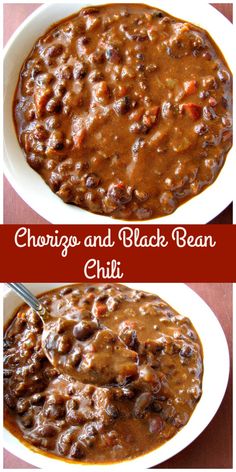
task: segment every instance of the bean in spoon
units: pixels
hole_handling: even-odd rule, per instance
[[[135,380],[138,374],[138,356],[136,352],[129,349],[121,339],[111,330],[101,325],[95,317],[91,314],[91,319],[77,320],[60,317],[54,317],[49,314],[40,302],[23,284],[15,283],[7,283],[38,315],[41,319],[43,324],[42,341],[42,347],[50,363],[61,373],[68,375],[81,382],[87,384],[93,384],[98,386],[123,385]]]

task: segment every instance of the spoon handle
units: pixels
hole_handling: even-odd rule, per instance
[[[43,317],[45,313],[45,309],[41,303],[39,301],[23,284],[19,283],[6,283],[9,287],[13,289],[21,298],[23,298],[26,303],[41,316]]]

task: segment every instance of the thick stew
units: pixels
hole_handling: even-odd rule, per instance
[[[170,214],[182,203],[196,195],[214,181],[223,165],[232,140],[231,93],[231,73],[221,53],[207,32],[196,26],[175,18],[164,12],[141,4],[113,4],[87,8],[51,27],[36,43],[21,70],[14,101],[14,116],[18,138],[30,166],[38,172],[49,186],[64,202],[75,204],[92,212],[129,220],[144,220]]]
[[[177,433],[188,421],[202,394],[203,354],[198,335],[189,319],[180,315],[156,295],[136,290],[117,284],[78,284],[57,289],[42,295],[40,299],[57,324],[57,336],[53,333],[51,344],[53,351],[62,354],[67,365],[79,368],[81,362],[87,363],[92,373],[96,373],[96,354],[112,349],[112,336],[97,338],[99,322],[103,327],[101,333],[112,332],[115,339],[119,338],[138,358],[138,373],[133,379],[122,364],[119,382],[110,380],[108,385],[99,386],[84,384],[56,369],[49,362],[42,347],[42,323],[38,315],[24,305],[18,311],[5,330],[4,343],[4,405],[6,427],[21,440],[45,454],[53,454],[65,459],[93,463],[115,462],[136,457],[159,447]],[[77,323],[72,335],[67,328],[72,319]],[[85,346],[81,352],[81,342]]]

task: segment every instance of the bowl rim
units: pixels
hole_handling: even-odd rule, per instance
[[[74,205],[65,204],[58,196],[53,193],[38,174],[26,164],[24,156],[16,137],[12,118],[9,126],[9,109],[12,105],[6,98],[4,105],[5,124],[4,129],[4,151],[3,168],[7,179],[26,204],[49,222],[56,224],[116,224],[204,224],[210,221],[220,213],[233,201],[234,193],[233,177],[234,173],[234,146],[229,151],[222,169],[214,182],[202,192],[178,207],[173,214],[149,220],[137,220],[131,221],[113,218],[108,216],[95,214]],[[7,76],[7,69],[17,42],[22,41],[22,34],[45,15],[45,11],[49,13],[58,7],[61,12],[66,4],[53,2],[41,5],[22,22],[10,38],[4,49],[4,76]],[[206,14],[202,15],[205,22],[208,17],[220,25],[224,34],[220,49],[224,49],[230,40],[233,30],[233,25],[218,11],[206,2],[201,4]],[[106,3],[98,0],[87,2],[80,1],[80,3],[68,2],[67,7],[75,12],[85,6],[98,5]],[[178,2],[181,9],[186,8],[186,13],[178,15],[188,19],[191,10],[194,15],[199,9],[198,5],[187,2]],[[159,7],[175,15],[172,10],[176,8],[171,0],[159,0]],[[227,45],[228,51],[223,53],[230,68],[234,70],[233,56]],[[19,157],[20,178],[16,168],[16,164],[12,155]],[[146,4],[152,6],[157,6],[153,0],[148,0]],[[196,25],[208,30],[205,25],[195,21]],[[142,3],[134,0],[130,0],[130,3]],[[29,187],[24,178],[28,178],[27,183],[31,182]],[[215,39],[211,29],[210,35]],[[68,16],[62,13],[61,18]],[[36,195],[39,189],[40,198]],[[51,26],[51,20],[46,26]],[[7,85],[5,80],[5,88],[7,91]],[[120,3],[115,0],[111,3]],[[33,38],[32,44],[37,39]]]
[[[11,453],[35,466],[46,468],[54,465],[58,468],[85,466],[96,472],[103,467],[110,467],[121,470],[121,467],[135,467],[139,470],[161,464],[165,460],[169,459],[184,449],[200,435],[215,415],[224,397],[228,382],[230,367],[229,352],[225,334],[216,316],[208,305],[199,295],[186,285],[181,283],[124,283],[130,287],[139,290],[144,290],[156,293],[174,308],[181,313],[188,316],[193,322],[202,342],[204,359],[203,394],[187,424],[172,438],[157,449],[132,460],[111,464],[97,464],[69,463],[59,459],[49,457],[33,451],[23,444],[4,427],[3,442],[5,448]],[[4,318],[5,322],[9,319],[14,311],[14,308],[7,312],[6,303],[13,305],[17,308],[20,304],[20,299],[9,289],[4,295]],[[68,285],[64,283],[26,284],[27,287],[37,294],[61,286]],[[212,373],[214,359],[216,359],[217,369],[217,380]],[[212,337],[207,336],[206,328],[207,324]],[[197,318],[199,325],[195,326]],[[221,377],[221,382],[216,381]],[[198,317],[200,312],[202,317]]]

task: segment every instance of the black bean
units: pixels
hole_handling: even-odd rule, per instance
[[[84,423],[84,418],[82,413],[82,416],[81,416],[78,410],[71,409],[67,411],[66,418],[66,422],[70,424],[71,425],[77,425],[78,427],[78,424]]]
[[[16,409],[18,414],[22,414],[26,413],[26,410],[27,412],[30,406],[30,404],[29,400],[22,398],[17,401]]]
[[[30,413],[25,414],[21,419],[21,422],[25,428],[31,428],[33,426],[34,422],[34,418],[32,414]]]
[[[91,56],[91,57],[93,64],[100,64],[104,63],[105,59],[105,55],[103,50],[101,50],[97,49]]]
[[[131,388],[123,387],[121,389],[123,399],[124,398],[129,399],[133,399],[135,395],[135,393]]]
[[[70,447],[73,441],[72,435],[70,431],[67,431],[61,435],[58,441],[57,446],[60,454],[65,456],[69,454]]]
[[[94,334],[95,330],[97,329],[97,325],[94,321],[90,321],[82,320],[76,325],[75,326],[73,330],[73,334],[76,338],[77,339],[81,341],[85,340]]]
[[[227,128],[231,128],[232,126],[232,121],[230,117],[226,115],[227,116],[223,116],[221,120],[223,125]]]
[[[44,376],[47,381],[49,380],[49,381],[55,378],[59,375],[57,370],[55,368],[51,367],[46,367],[44,370]]]
[[[99,13],[99,9],[94,7],[87,7],[89,8],[84,8],[82,11],[82,15],[85,16],[90,15],[94,15]]]
[[[51,424],[44,424],[44,425],[39,427],[37,430],[37,431],[40,436],[48,438],[49,437],[55,437],[58,432],[58,428],[55,426]]]
[[[136,140],[133,145],[132,148],[132,152],[135,154],[137,154],[139,150],[143,148],[145,144],[145,142],[144,138],[141,138],[141,137],[137,139]]]
[[[84,196],[84,200],[86,204],[86,207],[91,211],[96,213],[100,213],[101,211],[101,199],[98,194],[94,194],[94,193],[90,191],[90,193],[88,190]]]
[[[138,133],[147,134],[150,129],[151,128],[142,123],[133,122],[129,129],[131,133],[140,134]],[[135,146],[135,145],[136,144],[132,145]]]
[[[222,69],[223,70],[219,70],[217,73],[217,75],[219,79],[221,82],[225,83],[230,80],[230,78],[229,74],[226,70]]]
[[[46,121],[46,126],[48,130],[52,131],[60,127],[62,123],[61,122],[60,118],[57,116],[50,116]]]
[[[53,35],[52,33],[53,38],[58,38],[60,35],[60,30],[56,29],[53,33]]]
[[[13,343],[13,339],[9,339],[5,338],[3,341],[3,350],[5,351],[12,347]]]
[[[162,110],[162,114],[163,118],[168,118],[172,116],[173,114],[173,108],[174,108],[172,104],[170,102],[166,101],[164,103],[163,101]]]
[[[221,100],[221,101],[223,108],[227,110],[228,108],[228,101],[226,97],[222,97]]]
[[[132,199],[132,188],[126,186],[121,183],[119,184],[111,184],[108,190],[108,197],[113,201],[119,205],[121,205],[129,203]]]
[[[50,57],[52,58],[57,57],[61,55],[63,51],[63,45],[59,44],[56,44],[51,46],[46,50],[46,54]]]
[[[144,344],[145,350],[150,352],[154,354],[156,354],[158,352],[163,350],[165,346],[165,342],[158,341],[152,340],[146,340]]]
[[[212,134],[208,135],[206,140],[204,140],[202,144],[202,148],[205,149],[207,147],[211,146],[215,146],[217,142],[217,136],[213,135],[215,134]]]
[[[170,406],[166,406],[162,411],[162,417],[164,420],[170,422],[171,424],[176,414],[176,410],[173,405],[172,407],[170,404]]]
[[[133,399],[135,395],[135,391],[130,388],[126,387],[122,387],[120,388],[114,389],[113,395],[114,393],[114,398],[119,399]]]
[[[151,14],[153,18],[163,18],[164,15],[163,12],[159,11],[153,11]]]
[[[6,378],[10,378],[13,374],[13,371],[9,369],[4,369],[3,372],[3,376],[6,380]]]
[[[145,80],[141,80],[139,83],[140,88],[145,91],[148,89],[148,86]]]
[[[195,401],[199,399],[201,397],[202,391],[200,386],[199,385],[195,385],[191,387],[187,390],[187,391]]]
[[[115,111],[118,115],[122,115],[127,113],[131,108],[131,101],[130,97],[126,96],[114,102],[113,107]]]
[[[152,213],[153,213],[151,208],[143,207],[136,210],[136,212],[137,218],[141,220],[149,219],[152,215]]]
[[[56,130],[57,131],[52,131],[48,144],[48,147],[53,149],[54,150],[61,150],[64,148],[64,144],[65,138],[64,134],[62,131]]]
[[[205,51],[202,53],[202,57],[207,60],[210,61],[212,58],[212,56],[210,52],[209,51]]]
[[[43,165],[43,157],[33,153],[31,153],[27,155],[27,161],[30,166],[35,170],[40,170]]]
[[[147,192],[141,191],[137,189],[135,189],[134,192],[134,194],[137,199],[138,200],[142,202],[146,201],[147,199],[148,201],[149,195]]]
[[[67,401],[66,404],[67,409],[71,409],[73,410],[78,409],[79,405],[79,402],[78,401],[74,399],[71,399]]]
[[[68,395],[74,395],[76,391],[76,388],[75,387],[72,383],[68,385],[67,391]]]
[[[159,396],[158,395],[158,400],[161,402],[165,402],[167,399],[167,397],[163,395]]]
[[[31,76],[32,78],[36,78],[37,76],[43,72],[43,69],[41,65],[35,65],[32,69]]]
[[[214,76],[207,76],[203,78],[202,82],[203,86],[207,91],[212,90],[213,90],[217,89],[218,85],[216,80]],[[207,96],[209,96],[208,94]],[[208,93],[209,95],[209,92]]]
[[[93,71],[89,74],[89,80],[92,82],[97,82],[104,81],[104,74],[98,71],[95,70]]]
[[[129,328],[125,328],[120,334],[121,339],[122,339],[127,346],[128,347],[135,350],[138,348],[139,344],[139,343],[136,331]]]
[[[67,203],[71,201],[73,197],[73,193],[72,182],[71,182],[68,180],[61,185],[59,191],[57,191],[57,195],[65,202]],[[59,168],[58,166],[58,171],[60,172]],[[68,168],[67,169],[68,171]]]
[[[60,151],[64,149],[64,143],[62,142],[56,142],[54,145],[53,149],[57,151]]]
[[[70,325],[70,324],[69,320],[61,318],[59,318],[57,323],[56,330],[58,334],[62,334],[63,333],[67,330]]]
[[[154,401],[152,404],[152,410],[158,413],[162,411],[163,406],[159,401],[155,400]]]
[[[146,411],[151,405],[153,401],[153,398],[151,393],[149,392],[145,392],[140,395],[137,398],[135,402],[134,409],[134,413],[135,417],[140,418],[141,418],[145,415]]]
[[[150,433],[158,434],[159,433],[162,431],[164,424],[163,426],[163,421],[161,417],[159,416],[155,416],[154,418],[150,418],[149,421],[149,429]]]
[[[135,41],[141,42],[145,41],[149,39],[148,35],[144,33],[143,34],[139,33],[141,34],[135,34],[129,35],[129,39],[131,39]]]
[[[200,124],[195,125],[194,129],[195,133],[201,136],[207,133],[209,130],[208,126],[204,123],[200,123]]]
[[[63,65],[56,71],[56,75],[58,79],[68,80],[72,79],[73,75],[73,71],[72,67],[67,65]]]
[[[118,300],[114,297],[109,297],[107,300],[106,304],[107,304],[108,311],[112,312],[116,310],[118,308],[120,301]]]
[[[121,61],[121,55],[118,47],[112,46],[108,46],[107,50],[106,48],[105,56],[108,61],[114,64],[119,64]]]
[[[94,188],[98,187],[98,186],[100,182],[100,178],[94,173],[90,174],[89,174],[86,179],[86,187],[89,188]]]
[[[180,352],[180,356],[185,357],[190,357],[192,356],[194,351],[193,351],[192,347],[188,345],[184,345],[181,349]]]
[[[139,64],[136,66],[136,70],[139,72],[143,72],[145,69],[145,68],[144,64]]]
[[[85,434],[88,436],[94,436],[98,433],[97,429],[94,424],[90,423],[91,424],[86,424],[83,429]]]
[[[62,82],[57,83],[55,87],[54,88],[54,92],[57,97],[62,98],[65,94],[67,92],[67,88],[65,82],[66,81],[62,81]]]
[[[22,396],[26,393],[27,387],[26,382],[22,381],[18,383],[15,388],[15,394],[17,397],[21,397]],[[25,355],[29,354],[28,353],[27,350],[23,351],[24,356]]]
[[[188,335],[192,340],[196,341],[197,337],[193,330],[189,329],[188,328],[186,335],[187,333],[187,337]]]
[[[108,404],[108,405],[105,409],[106,412],[108,416],[114,419],[115,419],[119,417],[120,413],[117,407],[112,404]]]
[[[10,409],[14,409],[16,405],[16,401],[17,401],[16,397],[13,393],[9,392],[4,395],[4,399],[7,405]]]
[[[143,61],[145,58],[144,54],[142,53],[137,53],[136,56],[137,59]]]
[[[70,456],[73,458],[79,458],[77,459],[83,458],[85,454],[84,447],[80,441],[76,441],[72,446],[70,450]]]
[[[79,80],[84,78],[87,74],[88,73],[88,69],[86,65],[82,63],[76,62],[73,69],[73,76],[75,80]]]
[[[72,287],[65,287],[61,289],[59,293],[61,294],[59,295],[65,296],[63,295],[67,295],[71,293],[72,293]]]
[[[35,129],[33,133],[35,138],[40,141],[42,141],[46,140],[48,136],[48,132],[43,125],[36,125]]]
[[[52,172],[50,177],[49,180],[49,185],[51,189],[55,192],[57,192],[59,189],[61,184],[61,180],[62,178],[58,173],[54,172]]]
[[[82,45],[86,45],[90,43],[91,39],[91,38],[87,36],[84,36],[79,39]]]
[[[127,11],[129,10],[121,10],[120,15],[122,17],[129,17],[130,15],[131,14]]]
[[[167,55],[171,57],[174,57],[174,55],[171,47],[169,46],[167,46],[166,49]]]
[[[45,416],[50,419],[55,420],[59,419],[64,418],[65,414],[65,407],[64,405],[48,404],[45,403],[43,410]]]
[[[95,299],[96,303],[98,301],[107,301],[109,297],[107,293],[103,293],[99,294],[98,297],[97,295]]]
[[[204,99],[208,98],[210,96],[210,92],[208,91],[200,91],[199,94],[199,98]]]
[[[187,423],[189,419],[189,414],[188,416],[187,412],[183,412],[178,414],[177,414],[173,420],[172,423],[177,429],[181,428]]]
[[[61,99],[58,97],[54,97],[49,100],[46,106],[46,108],[47,112],[51,113],[52,112],[59,113],[61,111],[62,107]]]
[[[32,405],[42,405],[44,403],[45,399],[45,394],[41,393],[36,393],[31,397],[30,401]]]
[[[209,107],[205,106],[203,108],[203,115],[204,119],[210,121],[208,120],[212,120],[216,118],[217,116],[217,115],[213,107],[207,106]]]

